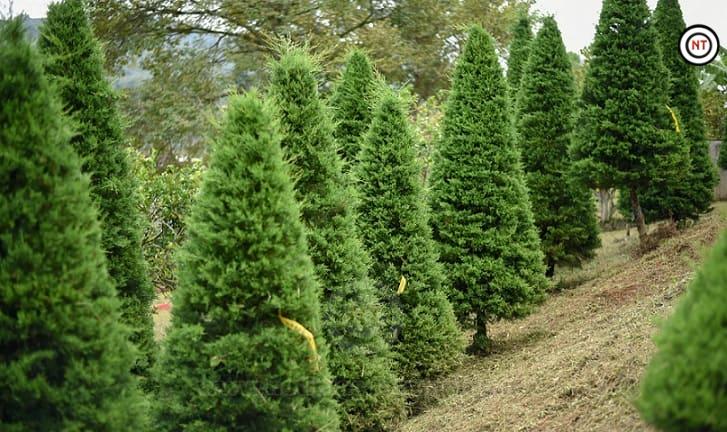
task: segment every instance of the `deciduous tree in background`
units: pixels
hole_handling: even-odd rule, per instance
[[[188,239],[181,249],[179,287],[175,292],[172,322],[155,374],[159,383],[155,410],[159,429],[167,431],[187,430],[204,431],[241,430],[269,431],[292,430],[338,430],[337,406],[326,363],[327,347],[321,329],[319,302],[320,291],[307,250],[305,235],[289,174],[280,146],[281,137],[269,106],[260,102],[255,93],[230,98],[223,125],[213,145],[210,163],[188,223]]]
[[[82,170],[91,176],[92,197],[100,210],[103,246],[108,260],[108,268],[122,302],[122,320],[134,330],[130,338],[141,350],[134,370],[144,375],[153,362],[155,348],[151,305],[154,295],[141,250],[141,215],[138,208],[137,185],[128,159],[114,92],[106,79],[103,67],[103,56],[98,42],[93,35],[82,0],[64,0],[59,3],[51,4],[38,43],[41,51],[46,57],[46,71],[59,92],[63,103],[77,125],[78,133],[71,140],[83,163]]]
[[[295,182],[296,196],[301,205],[301,217],[308,230],[309,251],[323,289],[322,305],[323,331],[330,347],[329,365],[342,411],[342,427],[347,430],[363,431],[388,430],[404,415],[404,397],[399,389],[391,351],[384,337],[382,327],[382,310],[373,281],[368,275],[370,260],[364,249],[356,227],[352,186],[343,171],[343,164],[333,136],[334,129],[329,111],[319,96],[317,75],[320,71],[315,61],[301,48],[288,46],[282,49],[281,58],[271,64],[269,93],[278,110],[283,135],[282,146],[293,165],[292,172]]]
[[[392,331],[391,342],[396,355],[400,373],[406,385],[412,385],[420,378],[434,376],[452,370],[460,360],[463,347],[463,340],[452,309],[444,291],[442,269],[437,260],[436,246],[432,239],[429,224],[429,211],[420,177],[421,169],[416,159],[413,135],[402,100],[390,91],[382,89],[370,129],[365,137],[356,172],[359,179],[361,196],[359,224],[364,242],[372,257],[371,275],[377,282],[377,286],[387,309],[386,322]]]
[[[335,136],[338,141],[344,160],[350,163],[354,163],[360,150],[360,141],[368,129],[371,121],[375,93],[377,85],[373,66],[365,53],[360,50],[352,50],[347,57],[345,68],[336,84],[330,102],[334,109],[333,114],[336,121]]]
[[[468,323],[471,314],[476,314],[476,333],[472,349],[476,351],[487,351],[490,343],[487,334],[487,321],[526,315],[542,297],[547,284],[542,253],[515,141],[509,106],[507,88],[491,37],[480,26],[474,26],[456,64],[450,96],[446,104],[438,155],[434,163],[432,175],[432,197],[434,237],[438,241],[441,257],[451,288],[450,296],[460,321]]]
[[[619,187],[628,193],[642,246],[648,236],[638,192],[661,178],[676,182],[685,180],[689,163],[688,149],[684,140],[675,132],[672,117],[668,107],[668,72],[662,62],[657,43],[657,33],[652,24],[648,8],[644,0],[604,0],[585,81],[573,155],[576,162],[576,171],[589,186],[601,188]]]
[[[530,56],[521,80],[516,119],[521,155],[533,208],[538,210],[534,213],[535,223],[539,230],[547,268],[547,274],[552,276],[556,264],[578,266],[584,260],[592,258],[600,242],[592,193],[586,186],[571,179],[571,161],[567,153],[572,137],[574,122],[575,89],[571,69],[571,63],[566,53],[557,24],[552,17],[546,17],[535,39],[530,46]]]
[[[80,430],[138,431],[147,429],[146,405],[130,370],[134,362],[133,349],[127,339],[127,328],[119,323],[119,305],[112,282],[107,273],[96,210],[90,197],[88,177],[81,174],[81,163],[70,143],[72,134],[62,110],[44,75],[39,56],[25,40],[20,19],[0,24],[0,94],[3,98],[0,113],[0,388],[0,429],[10,431],[37,430],[41,431]]]
[[[727,385],[727,357],[723,348],[727,345],[727,335],[723,329],[727,318],[727,233],[724,233],[713,249],[692,283],[655,340],[657,351],[646,370],[641,387],[641,395],[637,404],[645,420],[663,431],[674,432],[718,430],[727,430],[727,396],[723,390]]]

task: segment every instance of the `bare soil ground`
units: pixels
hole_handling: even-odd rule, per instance
[[[468,357],[459,371],[421,387],[419,404],[427,406],[422,413],[403,424],[400,431],[458,431],[642,431],[651,429],[641,421],[632,403],[638,392],[639,379],[654,349],[651,339],[659,324],[669,313],[681,293],[685,290],[704,254],[727,224],[727,203],[721,203],[697,224],[664,241],[656,250],[642,256],[636,254],[638,240],[634,231],[628,238],[623,230],[602,234],[603,245],[596,259],[581,269],[561,273],[561,291],[555,292],[533,315],[518,321],[496,323],[490,327],[495,344],[494,354],[484,357]]]

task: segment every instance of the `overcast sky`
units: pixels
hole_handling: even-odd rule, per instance
[[[600,11],[602,0],[537,0],[534,8],[546,14],[553,14],[559,24],[567,50],[577,52],[589,45],[593,38]],[[723,46],[727,46],[727,0],[680,0],[687,25],[698,24],[704,24],[713,28],[717,33]],[[13,9],[16,14],[23,11],[33,18],[44,17],[49,0],[13,0]],[[658,0],[647,0],[650,8],[654,8]],[[6,6],[10,0],[0,0],[0,6]]]

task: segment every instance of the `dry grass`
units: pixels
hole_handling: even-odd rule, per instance
[[[155,326],[154,330],[155,340],[159,341],[164,338],[166,331],[169,326],[171,319],[171,296],[167,294],[158,294],[153,307],[154,313],[153,317]]]
[[[536,313],[522,321],[496,323],[491,327],[496,351],[488,357],[469,357],[460,369],[451,375],[423,386],[423,401],[432,407],[405,423],[401,431],[636,431],[651,430],[640,420],[632,402],[638,391],[639,378],[653,350],[651,339],[660,320],[667,315],[693,275],[694,269],[704,253],[727,224],[727,203],[722,203],[698,224],[667,240],[655,250],[641,257],[635,255],[637,236],[625,237],[625,231],[616,231],[603,234],[603,246],[595,260],[582,269],[562,273],[562,286],[578,286],[554,294]]]

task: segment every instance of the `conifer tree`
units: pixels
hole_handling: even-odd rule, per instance
[[[230,98],[223,124],[213,145],[210,162],[188,222],[188,239],[179,252],[179,286],[174,294],[174,308],[171,327],[154,371],[159,384],[156,413],[159,430],[226,431],[337,430],[338,422],[332,387],[326,363],[326,343],[321,331],[319,303],[320,288],[315,278],[288,168],[283,160],[278,127],[267,104],[261,103],[255,93]]]
[[[575,87],[570,62],[565,50],[557,24],[552,17],[546,17],[540,30],[530,47],[530,56],[521,82],[516,121],[526,179],[533,208],[539,209],[533,216],[539,231],[547,268],[547,274],[552,276],[555,265],[579,265],[582,261],[593,257],[595,249],[600,245],[594,204],[591,191],[580,183],[574,182],[570,175],[571,163],[567,152],[571,141],[574,124]]]
[[[439,151],[432,173],[433,230],[451,287],[450,297],[461,322],[467,323],[471,314],[476,314],[475,326],[477,331],[472,349],[485,352],[489,346],[486,330],[488,321],[526,315],[542,297],[547,282],[540,243],[533,216],[511,122],[507,89],[491,38],[480,26],[473,26],[455,68],[451,92],[445,107]]]
[[[90,197],[88,178],[81,174],[81,164],[70,143],[72,133],[43,72],[39,56],[24,39],[22,19],[14,19],[0,25],[0,210],[0,389],[0,431],[55,431],[82,430],[132,431],[147,430],[146,405],[130,370],[134,360],[132,345],[127,341],[127,329],[119,323],[119,304],[106,269],[97,214]]]
[[[672,182],[665,181],[654,183],[643,191],[641,200],[644,213],[647,221],[671,217],[676,220],[695,219],[710,208],[717,177],[713,164],[709,156],[709,150],[705,136],[705,124],[702,106],[699,95],[699,84],[697,74],[697,69],[685,62],[678,51],[678,46],[681,35],[686,27],[678,0],[659,0],[654,13],[654,23],[658,36],[658,42],[664,63],[669,73],[669,105],[678,115],[681,131],[689,149],[691,168],[686,181]]]
[[[518,18],[513,27],[512,31],[513,35],[509,50],[509,54],[507,62],[507,80],[513,101],[519,92],[520,84],[527,64],[530,51],[530,45],[533,39],[530,17],[526,13],[522,13]]]
[[[337,123],[334,133],[340,145],[342,154],[346,162],[353,163],[357,158],[360,148],[359,142],[368,129],[372,116],[372,108],[376,85],[376,76],[373,66],[365,53],[358,49],[354,49],[348,54],[345,68],[336,84],[330,102],[333,109],[334,118]]]
[[[282,147],[292,162],[297,199],[301,204],[301,217],[308,230],[308,242],[310,253],[323,289],[322,305],[323,331],[330,347],[329,365],[342,410],[343,428],[347,430],[388,430],[404,413],[404,397],[399,389],[391,351],[384,337],[381,322],[382,311],[373,282],[368,275],[370,260],[361,242],[356,226],[352,186],[342,170],[343,163],[336,147],[330,113],[319,96],[317,78],[318,66],[303,48],[285,47],[280,59],[271,65],[271,82],[269,92],[279,112],[283,136]]]
[[[71,142],[83,161],[82,171],[91,176],[92,197],[100,210],[103,247],[106,252],[109,271],[122,302],[122,318],[133,330],[131,340],[141,349],[135,368],[137,372],[145,374],[154,357],[153,323],[151,305],[154,295],[141,250],[141,215],[137,206],[136,181],[132,176],[114,93],[104,74],[102,54],[99,43],[93,34],[81,0],[64,0],[49,6],[38,44],[46,59],[46,72],[57,87],[65,108],[77,123],[78,133]]]
[[[663,431],[677,432],[718,431],[727,430],[727,395],[724,390],[727,386],[727,357],[723,348],[727,345],[725,326],[727,319],[727,239],[725,232],[712,251],[672,314],[655,339],[657,351],[646,370],[642,381],[640,398],[637,404],[645,420]]]
[[[359,224],[364,242],[372,257],[371,275],[375,278],[387,310],[386,321],[391,331],[391,343],[396,354],[400,373],[408,386],[420,378],[434,376],[449,371],[459,362],[464,345],[454,314],[443,287],[444,280],[428,222],[429,216],[414,147],[414,135],[408,122],[405,109],[399,96],[383,89],[370,128],[365,137],[356,173],[360,181],[361,202],[359,209]]]
[[[645,0],[604,0],[596,35],[592,47],[592,54],[584,85],[581,114],[578,121],[577,138],[572,149],[576,165],[576,170],[590,186],[602,188],[618,187],[625,191],[631,203],[641,243],[646,240],[647,232],[639,192],[647,188],[651,182],[666,179],[684,182],[689,165],[688,148],[685,141],[675,131],[668,105],[668,72],[664,66],[656,43],[657,37]]]

